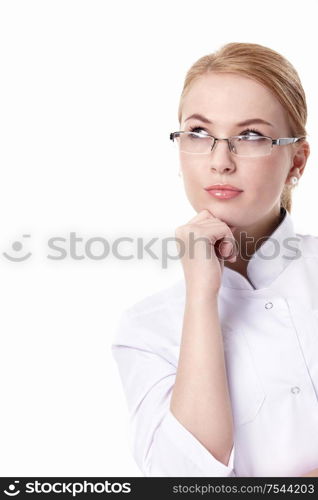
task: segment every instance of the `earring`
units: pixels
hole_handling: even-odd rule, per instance
[[[290,183],[295,186],[298,182],[298,178],[296,176],[292,176],[290,180]]]

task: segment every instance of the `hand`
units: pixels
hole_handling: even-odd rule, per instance
[[[299,476],[302,477],[318,477],[318,468],[316,468],[312,470],[306,474]]]
[[[180,255],[186,282],[187,290],[195,291],[193,293],[208,293],[217,294],[221,285],[221,281],[225,258],[234,263],[236,259],[236,246],[232,231],[234,227],[230,228],[226,223],[217,218],[208,210],[204,209],[184,225],[177,228],[175,234],[177,241],[178,251]]]

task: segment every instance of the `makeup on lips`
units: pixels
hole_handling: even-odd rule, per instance
[[[227,199],[231,199],[238,196],[239,194],[243,192],[244,191],[234,186],[227,184],[215,184],[204,188],[209,194],[215,198],[220,199],[226,200]]]

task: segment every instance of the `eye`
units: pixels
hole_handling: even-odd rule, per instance
[[[246,129],[238,135],[250,135],[255,134],[253,135],[257,134],[261,136],[263,136],[263,134],[259,131],[257,129],[251,128],[247,128],[249,129]]]
[[[241,132],[239,135],[254,135],[256,134],[262,136],[264,135],[258,130],[253,128],[248,128]],[[194,126],[190,126],[189,130],[190,132],[203,133],[209,134],[208,130],[203,127],[195,125]]]
[[[203,133],[208,134],[208,132],[205,128],[198,126],[190,126],[189,131],[191,132],[202,133],[203,130]]]

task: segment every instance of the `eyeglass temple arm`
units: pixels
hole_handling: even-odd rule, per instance
[[[302,139],[305,139],[305,136],[301,137],[295,138],[281,138],[274,140],[272,140],[272,144],[275,145],[284,145],[297,142]]]

